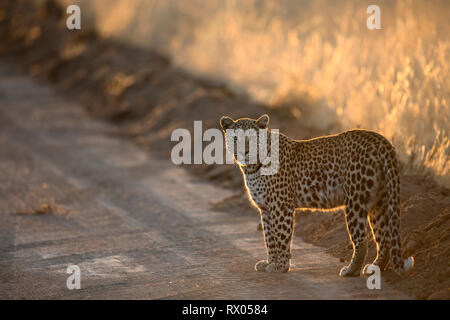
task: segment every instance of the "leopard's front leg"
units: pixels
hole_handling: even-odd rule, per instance
[[[255,268],[256,271],[265,272],[267,268],[270,264],[276,264],[277,260],[278,252],[278,247],[276,243],[275,235],[275,231],[273,227],[273,223],[271,215],[271,212],[266,209],[267,208],[262,208],[260,212],[261,213],[261,217],[263,229],[265,243],[267,255],[267,260],[263,260],[256,263]]]
[[[268,256],[268,260],[258,262],[255,267],[256,271],[277,272],[285,272],[289,271],[291,254],[290,253],[290,247],[293,229],[293,216],[294,210],[292,206],[288,204],[272,209],[270,214],[266,211],[262,211],[261,213],[264,230],[265,239]]]
[[[290,266],[291,252],[291,243],[293,232],[293,228],[294,206],[289,203],[287,203],[281,206],[280,211],[277,212],[276,217],[276,237],[279,248],[278,253],[277,260],[277,264],[278,272],[287,272]]]

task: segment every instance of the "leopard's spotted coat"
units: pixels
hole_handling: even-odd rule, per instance
[[[287,272],[290,266],[290,247],[293,230],[294,209],[299,208],[315,208],[328,209],[345,205],[345,218],[350,239],[353,245],[353,254],[351,262],[340,270],[340,276],[356,276],[360,274],[367,251],[366,236],[366,223],[370,225],[377,248],[377,258],[372,262],[384,271],[391,258],[395,272],[401,273],[412,268],[414,262],[413,258],[402,259],[400,236],[399,193],[400,182],[398,164],[394,148],[386,138],[374,132],[363,130],[351,130],[339,134],[307,140],[294,140],[280,133],[279,138],[279,169],[274,175],[261,175],[260,171],[263,166],[260,161],[255,164],[238,163],[242,172],[249,195],[256,207],[260,210],[268,259],[255,264],[256,271],[277,272]],[[276,134],[267,128],[269,117],[265,115],[256,120],[245,118],[234,120],[228,117],[222,117],[220,122],[223,130],[230,129],[266,129],[269,135]]]

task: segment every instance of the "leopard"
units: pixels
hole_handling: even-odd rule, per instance
[[[254,269],[259,272],[286,273],[291,267],[291,245],[293,234],[295,210],[304,208],[326,210],[341,207],[344,212],[346,227],[353,251],[350,263],[342,267],[339,273],[340,277],[351,277],[367,275],[368,265],[374,265],[385,271],[391,261],[394,272],[400,275],[407,273],[414,267],[414,257],[402,258],[400,231],[400,190],[399,163],[394,146],[382,135],[374,131],[359,129],[352,129],[340,133],[303,140],[295,140],[278,131],[269,128],[269,116],[265,114],[256,119],[242,118],[235,120],[225,115],[220,118],[220,125],[224,133],[225,145],[242,172],[245,186],[250,202],[259,210],[267,258],[256,263]],[[278,138],[278,169],[270,174],[261,174],[261,170],[269,165],[264,159],[257,157],[256,161],[248,161],[249,145],[247,137],[243,156],[239,157],[236,136],[230,140],[226,133],[230,130],[240,130],[245,131],[266,132],[266,145],[269,150],[271,138]],[[373,263],[364,265],[368,247],[367,240],[371,235],[375,243],[377,253]],[[265,140],[257,138],[258,145]]]

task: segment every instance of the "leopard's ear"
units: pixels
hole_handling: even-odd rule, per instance
[[[269,116],[266,114],[264,114],[256,120],[256,124],[259,128],[263,129],[267,128],[267,127],[269,123]]]
[[[220,120],[220,124],[221,126],[224,131],[229,128],[231,127],[231,126],[235,121],[229,117],[227,116],[222,116]]]

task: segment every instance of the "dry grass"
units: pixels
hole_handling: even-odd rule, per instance
[[[442,184],[450,185],[449,137],[450,119],[450,23],[448,17],[450,2],[443,0],[424,1],[418,0],[380,1],[382,30],[369,31],[366,27],[367,3],[354,0],[336,2],[331,0],[235,1],[210,1],[206,4],[198,1],[140,1],[132,10],[124,0],[110,0],[110,14],[99,14],[98,5],[92,5],[96,12],[99,29],[109,35],[119,36],[140,44],[155,46],[171,54],[179,65],[196,73],[224,80],[236,90],[247,92],[255,99],[272,105],[289,107],[294,117],[326,132],[333,132],[353,127],[361,127],[378,131],[393,140],[408,171],[433,174]],[[114,13],[127,6],[127,20],[117,23]]]
[[[297,10],[302,19],[292,19],[293,13],[285,11],[290,2],[268,5],[258,12],[255,3],[235,3],[219,13],[206,28],[199,28],[193,44],[173,50],[180,64],[189,66],[195,71],[217,74],[240,87],[244,88],[255,98],[275,105],[291,104],[298,111],[295,115],[326,131],[335,131],[357,126],[379,131],[394,140],[403,161],[409,163],[410,170],[431,171],[441,183],[450,185],[449,137],[450,119],[450,42],[448,37],[450,26],[448,18],[449,4],[441,1],[398,1],[390,4],[382,3],[381,12],[383,30],[368,31],[365,27],[366,14],[364,4],[350,1],[341,6],[325,1],[317,1]]]

